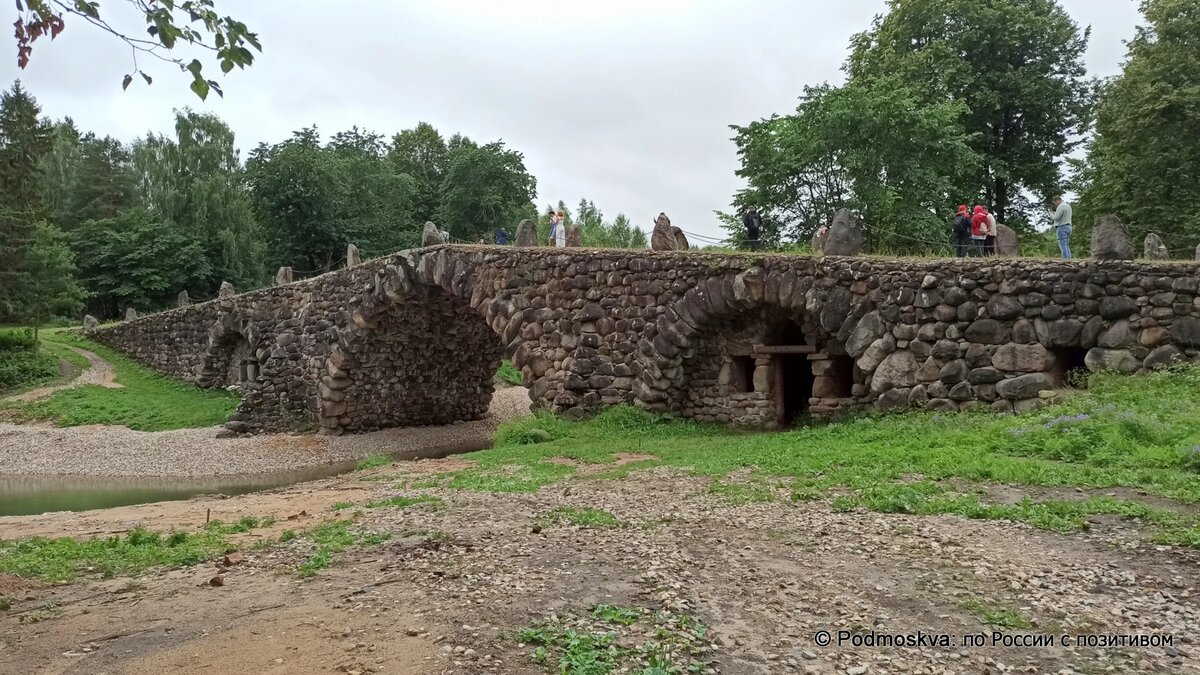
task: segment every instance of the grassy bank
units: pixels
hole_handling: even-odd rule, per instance
[[[957,414],[914,413],[863,418],[776,434],[745,434],[710,426],[660,419],[631,408],[613,408],[588,421],[575,423],[544,415],[507,424],[499,430],[496,448],[468,455],[477,466],[453,474],[410,480],[408,488],[446,487],[471,490],[511,492],[532,491],[575,473],[573,467],[548,461],[561,456],[596,464],[614,463],[616,453],[639,453],[653,458],[599,472],[598,478],[615,478],[649,466],[666,465],[711,478],[711,492],[733,503],[773,500],[783,493],[798,501],[828,499],[834,509],[925,514],[951,513],[973,518],[1018,520],[1061,532],[1085,528],[1089,515],[1110,514],[1138,519],[1155,529],[1159,541],[1200,546],[1200,530],[1189,509],[1138,498],[1139,491],[1184,504],[1200,502],[1200,375],[1199,367],[1135,376],[1093,375],[1088,390],[1038,413],[1017,417],[989,413]],[[1016,504],[989,499],[988,488],[998,484],[1023,486],[1028,497]],[[1119,498],[1088,494],[1089,489],[1126,488]],[[748,478],[730,482],[724,477],[738,469],[749,469]]]
[[[42,339],[47,350],[74,359],[86,360],[66,347],[75,347],[94,352],[113,366],[118,389],[89,385],[61,391],[45,401],[25,404],[7,404],[13,417],[27,421],[49,420],[61,426],[75,426],[96,424],[126,426],[134,430],[155,431],[213,426],[223,423],[235,409],[238,399],[234,394],[221,390],[205,390],[164,377],[106,347],[66,332],[42,332]]]
[[[56,353],[51,350],[39,348],[38,342],[34,339],[32,329],[0,329],[0,393],[30,388],[54,379],[60,374]]]

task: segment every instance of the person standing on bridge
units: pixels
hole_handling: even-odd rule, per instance
[[[506,230],[502,227],[495,232],[495,244],[503,246],[508,244],[508,234]]]
[[[987,217],[987,230],[985,238],[985,249],[984,254],[987,256],[995,256],[995,245],[997,230],[997,221],[994,215],[985,206],[984,211]]]
[[[1060,196],[1056,196],[1053,201],[1056,207],[1054,212],[1052,221],[1063,260],[1072,258],[1069,241],[1072,230],[1072,207]]]
[[[746,230],[746,242],[750,250],[758,250],[760,246],[760,239],[762,224],[762,219],[755,206],[749,206],[746,211],[743,218],[743,224]]]
[[[960,205],[956,214],[953,225],[953,232],[956,256],[962,258],[967,257],[971,239],[971,218],[966,205]]]
[[[553,231],[553,245],[558,248],[566,248],[566,231],[567,227],[565,223],[565,215],[563,211],[557,211],[557,225]]]
[[[981,204],[974,207],[971,223],[972,257],[977,257],[985,255],[985,249],[988,223],[986,209]]]

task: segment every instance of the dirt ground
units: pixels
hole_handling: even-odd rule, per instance
[[[118,579],[89,579],[48,587],[0,577],[0,593],[19,600],[0,616],[0,673],[548,673],[558,669],[534,664],[513,634],[541,617],[585,616],[595,603],[692,615],[711,628],[713,673],[1005,673],[1194,672],[1200,664],[1196,654],[1198,553],[1153,545],[1128,522],[1105,518],[1084,534],[1057,535],[1010,523],[833,511],[825,501],[793,503],[782,493],[774,502],[731,506],[709,492],[707,480],[656,467],[615,482],[582,475],[531,494],[489,494],[438,490],[445,506],[350,510],[357,527],[392,532],[392,539],[377,546],[348,549],[312,579],[299,579],[293,568],[313,552],[303,539],[268,549],[251,550],[254,538],[309,527],[331,517],[334,502],[362,502],[396,494],[391,482],[337,478],[229,500],[210,498],[91,512],[0,519],[4,537],[121,532],[139,523],[155,529],[197,527],[207,515],[229,521],[245,515],[278,517],[277,525],[244,538],[246,562],[223,570],[223,586],[211,586],[218,564]],[[878,647],[816,643],[821,630],[866,634],[951,636],[955,647]],[[1061,637],[1079,635],[1172,635],[1172,646],[1105,648],[1061,644]],[[605,509],[622,521],[622,527],[591,529],[545,521],[546,513],[563,506]],[[983,625],[977,602],[1009,608],[1034,624],[1023,631]],[[991,646],[994,630],[1000,638],[1022,634],[1053,635],[1055,646]],[[462,459],[416,461],[402,469],[421,474],[463,468]],[[987,646],[963,646],[963,637],[985,633]]]

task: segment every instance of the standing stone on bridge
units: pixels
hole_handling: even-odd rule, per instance
[[[275,278],[275,285],[280,286],[292,283],[294,279],[293,274],[293,268],[286,266],[278,268]]]
[[[442,233],[433,222],[427,221],[424,226],[422,234],[422,246],[426,247],[446,244],[447,242]]]
[[[177,307],[181,308],[190,306],[191,304],[190,298],[188,293],[185,289],[178,294],[177,299]]]
[[[346,267],[347,269],[362,265],[361,256],[359,250],[354,244],[348,244],[346,256]]]
[[[577,223],[567,228],[565,247],[570,247],[577,248],[582,246],[582,233],[581,228]]]
[[[126,321],[130,321],[138,319],[138,314],[135,308],[129,307],[126,312]]]
[[[1195,257],[1196,260],[1200,261],[1200,245],[1197,245]]]
[[[1168,260],[1170,256],[1168,249],[1157,233],[1150,233],[1146,235],[1144,242],[1143,257],[1149,260]]]
[[[669,219],[665,213],[660,213],[656,219],[651,239],[651,250],[664,251],[678,250],[678,245]]]
[[[690,249],[690,244],[684,232],[678,227],[671,227],[675,238],[676,244],[679,250],[686,250]]]
[[[1098,219],[1093,229],[1091,243],[1092,257],[1097,260],[1134,260],[1134,248],[1125,225],[1115,215],[1105,215]]]
[[[865,236],[861,222],[847,209],[843,208],[836,213],[831,224],[828,229],[828,234],[822,250],[823,254],[829,256],[856,256],[861,254]]]
[[[98,326],[98,320],[94,316],[90,315],[85,315],[83,322],[83,330],[87,332],[95,331]]]
[[[538,246],[537,228],[535,221],[526,218],[518,223],[515,240],[516,247],[534,247]]]
[[[237,294],[235,287],[227,281],[223,281],[220,286],[218,293],[218,299],[231,297]]]
[[[995,238],[995,251],[997,256],[1002,257],[1017,257],[1020,251],[1019,240],[1018,236],[1015,230],[1004,224],[998,223]]]

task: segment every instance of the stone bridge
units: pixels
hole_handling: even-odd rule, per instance
[[[442,424],[484,416],[493,392],[493,376],[506,354],[520,370],[534,407],[578,414],[599,406],[628,403],[699,420],[777,428],[803,417],[874,405],[885,410],[913,406],[948,411],[987,405],[1003,411],[1029,411],[1073,369],[1136,371],[1196,357],[1200,348],[1200,268],[1197,264],[989,259],[911,260],[608,250],[437,246],[400,253],[322,276],[150,315],[92,332],[94,338],[167,375],[205,387],[239,386],[244,395],[228,426],[237,433],[316,428],[325,433],[364,432],[387,427]]]

